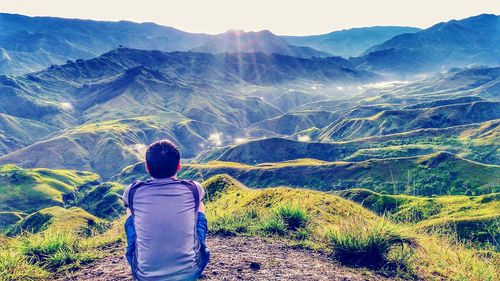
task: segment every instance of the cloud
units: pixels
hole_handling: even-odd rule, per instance
[[[73,105],[71,103],[67,102],[64,102],[60,104],[60,107],[64,110],[69,111],[73,111],[74,109]]]
[[[207,140],[215,146],[221,146],[223,142],[222,140],[223,138],[223,133],[219,132],[215,132],[215,133],[210,134]]]
[[[306,135],[298,135],[297,140],[301,142],[310,142],[311,140],[310,136]]]

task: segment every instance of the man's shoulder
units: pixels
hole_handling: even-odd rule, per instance
[[[180,182],[184,182],[190,184],[192,184],[197,187],[196,188],[198,192],[200,200],[200,201],[204,198],[205,194],[205,190],[203,188],[201,183],[195,180],[183,179],[185,180],[179,180]]]
[[[129,199],[128,199],[130,192],[131,189],[140,187],[141,186],[147,183],[147,181],[144,181],[136,180],[133,182],[125,188],[122,196],[122,200],[127,207],[129,204]]]

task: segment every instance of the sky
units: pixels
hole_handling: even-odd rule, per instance
[[[173,27],[190,32],[215,34],[224,32],[230,29],[241,29],[247,31],[257,31],[265,29],[281,35],[297,35],[320,34],[348,28],[381,25],[396,25],[426,28],[438,22],[464,18],[484,13],[500,14],[500,0],[306,0],[253,0],[249,1],[231,0],[183,0],[177,1],[161,0],[20,0],[0,0],[0,12],[15,13],[33,16],[50,16],[114,21],[127,20],[138,22],[152,22]]]

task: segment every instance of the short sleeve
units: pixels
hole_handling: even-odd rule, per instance
[[[132,184],[128,186],[124,191],[122,196],[122,200],[126,208],[127,207],[129,206],[128,199],[129,192],[131,188]]]
[[[194,182],[196,186],[197,186],[200,197],[200,202],[204,199],[205,195],[205,191],[201,184],[199,182],[195,181]]]

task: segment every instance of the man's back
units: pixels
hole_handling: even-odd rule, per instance
[[[200,244],[196,235],[196,225],[197,217],[195,197],[186,185],[172,178],[154,179],[141,185],[135,192],[133,199],[134,226],[137,237],[136,242],[136,253],[137,279],[142,280],[182,280],[199,270]],[[123,198],[127,206],[131,204],[128,200],[130,187],[125,192]],[[204,197],[203,189],[196,183],[200,200]]]

